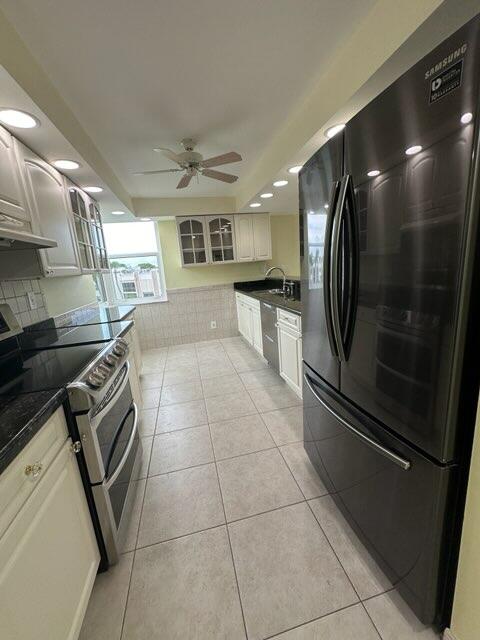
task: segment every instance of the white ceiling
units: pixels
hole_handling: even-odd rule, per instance
[[[2,0],[2,9],[127,190],[133,197],[168,197],[229,196],[235,194],[235,186],[203,178],[185,190],[176,191],[177,174],[148,177],[132,176],[133,171],[171,168],[172,164],[151,149],[160,145],[176,149],[179,140],[187,136],[195,138],[204,158],[236,149],[243,157],[243,162],[222,167],[243,177],[251,170],[263,149],[275,135],[291,110],[315,82],[337,47],[342,45],[361,17],[374,4],[374,0],[153,0],[82,0]],[[283,210],[296,204],[296,193],[288,188],[282,197],[279,189],[269,209]]]

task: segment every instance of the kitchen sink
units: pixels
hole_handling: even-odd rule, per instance
[[[268,293],[276,295],[280,295],[284,296],[285,294],[285,293],[283,289],[272,289],[268,291]]]

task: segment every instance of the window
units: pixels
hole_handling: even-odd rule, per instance
[[[118,302],[124,300],[139,302],[147,302],[166,300],[166,288],[159,239],[157,235],[156,222],[141,222],[109,223],[104,225],[105,238],[110,264],[110,273],[106,280],[109,298]]]

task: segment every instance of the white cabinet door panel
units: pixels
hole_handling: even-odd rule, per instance
[[[20,174],[20,169],[14,147],[14,140],[8,131],[0,127],[0,224],[5,224],[9,220],[3,220],[1,214],[23,221],[30,221],[30,213],[27,204],[23,183]]]
[[[73,640],[77,638],[97,571],[99,555],[75,455],[70,451],[70,438],[39,482],[36,488],[0,541],[0,605],[1,635],[10,640]]]
[[[296,332],[284,327],[279,323],[278,329],[279,366],[281,377],[285,379],[294,389],[301,396],[301,336]]]
[[[272,255],[271,244],[271,234],[269,213],[265,214],[254,214],[252,217],[254,245],[254,254],[255,260],[264,260],[271,259]]]
[[[241,214],[235,216],[236,255],[236,259],[238,262],[249,261],[254,261],[254,255],[253,232],[252,215],[250,214]]]
[[[46,276],[59,276],[76,275],[81,272],[73,223],[67,204],[64,182],[62,175],[52,167],[23,145],[19,145],[22,167],[26,181],[32,212],[32,229],[39,235],[56,240],[58,244],[56,248],[42,249],[40,252]]]

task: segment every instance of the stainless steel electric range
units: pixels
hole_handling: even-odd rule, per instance
[[[69,428],[78,453],[79,464],[84,468],[83,478],[102,557],[102,568],[117,562],[130,519],[135,487],[140,465],[142,449],[138,431],[138,410],[133,400],[129,380],[128,345],[121,337],[129,328],[130,322],[116,322],[114,328],[104,324],[69,330],[49,330],[24,333],[7,305],[0,305],[0,320],[8,329],[0,334],[0,399],[40,390],[67,388],[71,417]]]

